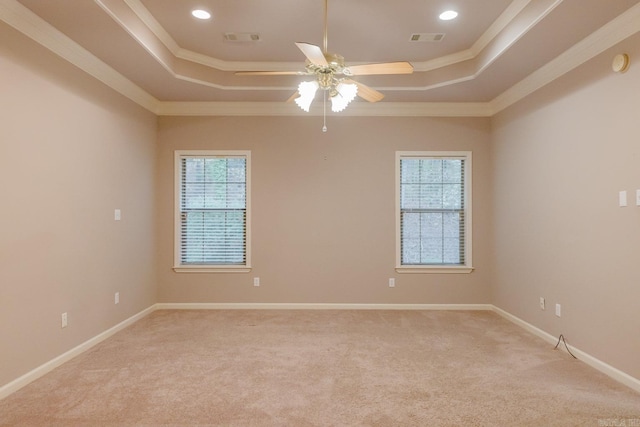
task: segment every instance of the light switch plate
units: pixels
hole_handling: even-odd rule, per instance
[[[116,221],[120,221],[121,219],[121,210],[119,209],[115,209],[114,214],[114,220]]]
[[[627,191],[620,191],[619,194],[619,206],[622,207],[626,207],[627,205]]]
[[[636,192],[636,206],[640,206],[640,189],[637,189]]]

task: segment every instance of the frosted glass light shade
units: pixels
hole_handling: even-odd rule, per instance
[[[350,102],[356,97],[358,88],[356,84],[350,83],[339,83],[336,88],[337,94],[331,97],[332,105],[332,111],[337,112],[343,111]]]
[[[317,81],[313,81],[309,82],[301,82],[298,88],[298,92],[300,96],[294,100],[299,107],[306,112],[309,112],[310,106],[315,96],[315,94],[319,86]]]

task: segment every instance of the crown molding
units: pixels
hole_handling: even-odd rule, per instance
[[[114,90],[150,111],[155,112],[158,105],[158,100],[72,40],[18,2],[14,0],[1,0],[0,5],[0,19],[36,42],[105,84]]]
[[[175,77],[222,90],[275,90],[270,86],[258,86],[249,88],[223,84],[219,81],[202,78],[195,68],[199,65],[225,72],[242,71],[276,71],[300,69],[300,62],[260,62],[226,61],[182,48],[152,15],[140,0],[93,0],[145,49],[157,61]],[[513,0],[498,18],[469,49],[424,62],[413,61],[414,71],[420,73],[451,67],[464,67],[465,62],[471,61],[470,73],[455,79],[445,79],[427,86],[409,86],[391,90],[416,91],[423,91],[438,87],[456,84],[462,81],[475,79],[505,52],[559,4],[563,0]]]
[[[301,62],[255,62],[225,61],[203,54],[191,51],[180,47],[176,53],[176,57],[184,60],[217,69],[223,71],[231,72],[240,71],[279,71],[296,70],[301,69]]]
[[[323,116],[324,112],[321,103],[314,104],[308,113],[303,111],[294,104],[279,102],[160,102],[155,113],[160,116]],[[336,116],[406,117],[490,117],[493,113],[489,103],[459,103],[383,102],[372,104],[357,101],[353,103],[345,110],[339,113],[327,112],[327,117]]]
[[[124,2],[153,33],[174,55],[177,55],[181,48],[164,28],[153,16],[139,0],[124,0]],[[108,7],[99,0],[95,0],[102,8],[108,11]]]
[[[271,71],[294,70],[300,68],[300,62],[276,62],[228,61],[182,48],[153,16],[140,0],[124,0],[124,2],[138,18],[175,57],[181,59],[227,72],[240,71]],[[471,48],[435,59],[426,61],[412,61],[415,72],[425,72],[474,59],[502,32],[507,29],[516,17],[530,4],[532,0],[513,0],[498,18],[480,37]],[[128,28],[124,21],[118,18],[117,13],[109,9],[108,5],[100,0],[95,0],[100,6],[125,28]],[[537,17],[532,24],[525,27],[525,33],[547,14]],[[563,0],[546,0],[552,2],[554,7]],[[482,64],[479,68],[483,69],[490,64]],[[501,53],[513,43],[509,43],[505,49],[500,50]],[[351,63],[356,66],[361,63]]]
[[[421,62],[412,62],[415,72],[425,72],[473,59],[476,57],[500,34],[532,0],[514,0],[497,19],[480,37],[470,48],[462,51],[430,60]]]
[[[161,102],[46,22],[15,0],[1,0],[0,5],[0,19],[12,27],[144,108],[158,115],[231,116],[299,116],[310,115],[319,116],[323,114],[321,105],[314,105],[309,113],[304,113],[291,103],[267,102]],[[640,31],[640,3],[616,18],[489,102],[453,103],[407,103],[381,102],[373,104],[355,102],[338,115],[349,116],[484,117],[489,117],[505,109],[623,40]],[[337,115],[329,112],[328,116]]]
[[[138,17],[171,53],[178,58],[203,65],[223,71],[234,71],[238,70],[249,71],[278,71],[299,68],[300,62],[293,63],[285,62],[280,63],[268,62],[251,62],[227,61],[192,51],[181,47],[152,15],[140,0],[124,0],[125,3]],[[108,9],[107,5],[97,0],[103,8]]]
[[[611,21],[554,59],[499,95],[490,102],[491,109],[494,115],[512,105],[551,82],[555,80],[613,46],[640,31],[640,2],[624,13]]]
[[[474,56],[478,55],[482,50],[486,48],[488,44],[500,34],[525,8],[532,0],[514,0],[492,24],[479,38],[470,49]]]

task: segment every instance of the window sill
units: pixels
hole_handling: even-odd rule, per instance
[[[473,267],[465,266],[401,266],[395,268],[396,272],[401,273],[433,274],[466,274],[471,273],[474,269]]]
[[[247,273],[251,271],[251,266],[219,266],[221,267],[207,265],[205,266],[177,266],[173,267],[173,270],[178,273]]]

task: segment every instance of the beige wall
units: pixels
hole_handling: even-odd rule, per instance
[[[89,76],[0,23],[0,204],[0,386],[5,384],[155,303],[153,235],[153,212],[156,118]],[[68,312],[69,326],[61,330],[61,312]],[[115,207],[122,210],[123,219],[119,223],[113,220]],[[114,306],[114,294],[120,291],[121,303]]]
[[[554,335],[564,334],[572,345],[640,379],[640,207],[635,206],[635,192],[640,185],[640,38],[635,36],[550,85],[493,119],[493,186],[495,190],[494,220],[496,233],[495,276],[492,301],[496,305]],[[631,67],[624,75],[611,72],[611,60],[616,53],[627,51],[632,59]],[[618,208],[618,193],[625,189],[629,195],[629,207]],[[538,306],[539,297],[546,297],[547,311],[541,311]],[[562,304],[562,318],[554,316],[555,303]]]
[[[490,255],[487,250],[489,239],[490,199],[488,158],[489,120],[481,118],[380,118],[328,117],[328,133],[321,133],[322,117],[249,117],[229,118],[161,117],[159,121],[158,208],[158,281],[160,302],[361,303],[489,303]],[[246,274],[193,274],[173,272],[173,152],[178,149],[242,149],[252,151],[252,195],[253,201],[252,244],[253,272]],[[396,274],[395,269],[394,163],[396,150],[471,150],[473,154],[473,180],[474,272],[470,274]],[[396,288],[389,288],[387,280],[396,277]],[[253,287],[253,277],[260,277],[261,287]]]
[[[577,347],[639,379],[640,277],[640,207],[633,206],[635,190],[640,188],[640,69],[634,61],[640,57],[640,37],[634,37],[493,118],[383,118],[329,117],[329,133],[321,133],[321,117],[155,117],[0,23],[0,191],[3,208],[0,213],[0,386],[14,379],[157,302],[360,303],[492,303],[554,335],[562,333]],[[173,272],[173,152],[177,149],[250,149],[253,163],[253,272],[246,274],[178,274]],[[473,151],[474,272],[470,274],[397,274],[394,270],[394,153],[398,150],[469,150]],[[625,74],[612,74],[609,61],[619,50],[631,53],[633,67]],[[628,190],[630,207],[617,207],[619,190]],[[60,329],[60,313],[69,312],[69,327]],[[562,318],[554,317],[553,304],[562,303]],[[113,209],[122,209],[123,221],[113,221]],[[546,297],[547,311],[538,309],[538,297]],[[121,304],[113,305],[113,293],[121,293]],[[389,277],[396,277],[397,288],[388,288]],[[252,287],[253,277],[261,277],[262,286]]]

